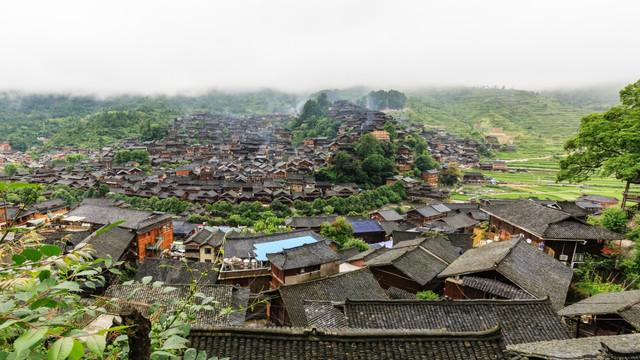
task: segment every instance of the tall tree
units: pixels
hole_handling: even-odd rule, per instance
[[[580,129],[577,136],[568,140],[563,148],[570,154],[559,163],[560,169],[557,175],[557,181],[567,180],[574,182],[584,181],[595,175],[608,176],[614,174],[624,180],[635,180],[640,172],[640,80],[635,83],[630,84],[620,91],[620,97],[621,105],[613,107],[604,113],[594,113],[584,116],[581,120]]]

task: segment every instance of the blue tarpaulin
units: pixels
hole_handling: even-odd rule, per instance
[[[263,243],[256,244],[254,245],[256,257],[256,260],[261,261],[266,261],[267,259],[266,255],[269,254],[277,253],[283,250],[292,248],[307,244],[314,243],[318,241],[310,236],[304,236],[302,237],[294,238]]]

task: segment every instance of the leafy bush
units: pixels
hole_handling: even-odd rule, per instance
[[[417,299],[421,299],[434,300],[439,299],[439,295],[434,292],[430,290],[425,290],[427,291],[422,291],[417,293],[416,296]]]

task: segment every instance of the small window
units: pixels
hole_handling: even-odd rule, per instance
[[[574,263],[580,262],[584,262],[585,254],[583,253],[575,253],[573,260]]]
[[[212,254],[212,249],[208,247],[204,249],[206,251],[204,251],[206,255],[208,255]]]

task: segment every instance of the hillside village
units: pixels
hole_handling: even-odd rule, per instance
[[[601,294],[585,299],[576,298],[572,285],[575,270],[592,255],[620,253],[625,235],[588,223],[588,218],[618,204],[616,199],[587,195],[573,202],[532,199],[484,199],[472,202],[448,202],[451,189],[440,184],[438,168],[415,173],[415,150],[405,145],[398,146],[395,161],[399,174],[386,179],[386,185],[404,189],[404,207],[383,206],[358,213],[290,214],[274,233],[253,232],[253,226],[209,225],[187,221],[194,215],[208,216],[207,206],[224,202],[235,206],[257,202],[265,208],[294,208],[294,202],[339,199],[348,202],[370,191],[352,183],[317,182],[314,173],[331,165],[333,158],[340,150],[354,155],[356,143],[367,133],[382,142],[401,141],[413,133],[425,139],[432,157],[442,166],[457,162],[462,169],[507,170],[503,162],[481,163],[478,151],[485,144],[437,129],[426,128],[342,101],[335,101],[326,116],[341,123],[335,138],[312,137],[292,146],[293,134],[284,125],[293,119],[285,115],[255,115],[241,118],[197,112],[173,121],[164,140],[142,142],[133,137],[116,146],[93,150],[59,147],[11,175],[4,174],[2,181],[40,184],[45,201],[32,204],[11,204],[0,209],[1,226],[35,228],[42,243],[60,246],[65,252],[89,244],[97,257],[122,261],[120,273],[134,272],[135,285],[123,285],[123,276],[110,276],[103,288],[82,290],[88,302],[112,299],[121,305],[132,304],[146,311],[157,301],[167,304],[189,296],[189,286],[201,273],[201,291],[229,312],[201,309],[195,314],[189,337],[192,346],[212,356],[240,359],[258,351],[263,359],[422,359],[427,358],[450,359],[640,359],[640,290],[628,291],[620,296]],[[127,197],[162,200],[173,199],[194,204],[178,214],[133,208]],[[366,244],[367,250],[345,246],[326,234],[327,225],[350,227],[350,235]],[[52,196],[57,188],[96,192],[73,204]],[[121,150],[148,152],[149,164],[114,162]],[[4,149],[4,162],[28,162],[24,154]],[[460,181],[471,183],[487,181],[481,173],[467,172]],[[89,159],[74,163],[54,161],[74,152]],[[149,277],[164,283],[158,287],[145,287]],[[395,140],[385,128],[390,123],[396,130]],[[108,311],[118,316],[117,306]]]

